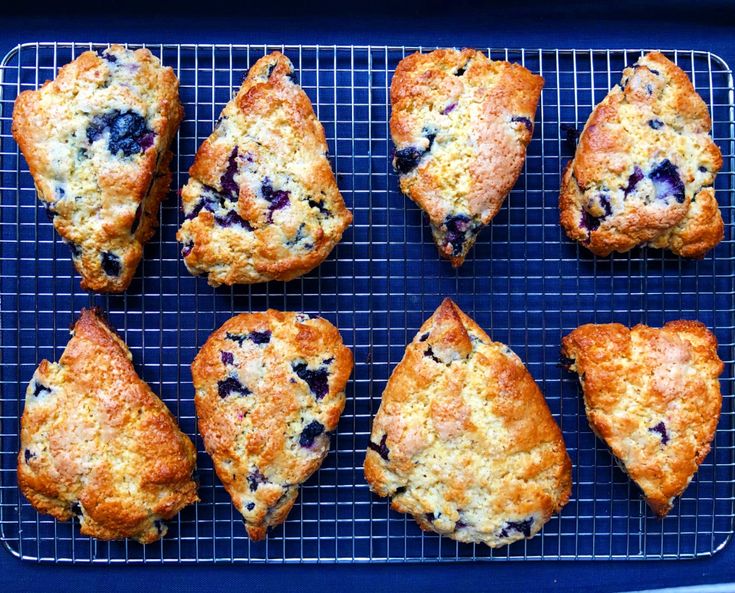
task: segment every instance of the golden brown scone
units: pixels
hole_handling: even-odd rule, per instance
[[[39,90],[22,92],[15,102],[12,131],[28,164],[38,192],[57,231],[70,247],[75,267],[82,277],[81,288],[102,292],[122,292],[129,286],[143,253],[143,247],[155,232],[160,202],[167,193],[171,180],[169,147],[183,117],[178,91],[178,81],[172,69],[161,67],[159,60],[146,49],[128,50],[118,44],[99,54],[89,50],[61,69],[56,79],[45,83]]]
[[[555,422],[541,392],[522,362],[507,346],[493,341],[450,300],[446,298],[433,315],[424,323],[389,380],[374,422],[365,462],[365,475],[372,491],[381,496],[389,496],[394,510],[411,514],[421,527],[463,542],[481,542],[496,548],[536,534],[549,519],[567,503],[571,489],[571,463],[559,428]]]
[[[132,537],[142,543],[150,543],[163,537],[167,530],[164,520],[170,519],[184,507],[198,500],[196,483],[192,478],[197,453],[190,439],[180,431],[174,418],[165,405],[136,373],[127,347],[96,310],[84,308],[73,329],[73,335],[58,363],[41,362],[26,392],[25,408],[21,422],[20,451],[18,457],[18,481],[21,491],[37,510],[63,521],[77,515],[82,534],[106,540]]]
[[[335,430],[345,404],[345,387],[353,366],[352,352],[344,346],[338,330],[325,319],[298,313],[269,310],[265,312],[241,314],[230,319],[210,336],[191,366],[199,426],[207,452],[213,459],[215,470],[237,509],[243,515],[249,538],[262,541],[268,528],[283,522],[294,504],[301,484],[319,468],[329,449],[329,432]]]
[[[194,275],[206,274],[210,285],[246,284],[276,280],[287,281],[309,272],[328,256],[352,220],[352,215],[346,208],[327,157],[327,145],[323,127],[317,118],[307,95],[293,79],[293,66],[286,56],[275,51],[255,62],[237,94],[224,108],[212,134],[203,142],[190,169],[190,179],[181,192],[185,219],[177,235],[187,269]]]
[[[579,375],[584,394],[586,412],[592,431],[609,446],[621,467],[640,488],[650,507],[661,518],[671,510],[675,498],[682,494],[709,451],[719,418],[721,403],[719,378],[724,366],[718,356],[716,339],[703,324],[693,321],[671,321],[660,329],[639,325],[630,330],[619,324],[583,325],[562,339],[563,363]]]
[[[480,231],[497,213],[519,176],[532,135],[534,118],[544,80],[518,64],[490,60],[481,52],[471,49],[441,49],[425,54],[415,53],[403,59],[396,69],[391,86],[392,111],[390,129],[396,148],[393,164],[400,177],[400,190],[428,214],[434,239],[441,255],[449,259],[454,267],[460,266]]]
[[[681,256],[700,258],[723,239],[723,222],[714,193],[715,176],[722,166],[721,152],[709,135],[711,124],[707,107],[684,72],[660,53],[654,52],[641,57],[635,65],[624,70],[622,80],[593,111],[581,135],[574,159],[567,164],[562,180],[560,200],[561,223],[569,237],[580,242],[598,256],[606,256],[613,252],[625,252],[638,245],[647,244],[657,248],[666,248]]]

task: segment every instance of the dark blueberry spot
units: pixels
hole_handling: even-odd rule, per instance
[[[406,492],[407,488],[408,487],[402,486],[396,489],[394,494],[402,494]]]
[[[312,208],[318,208],[319,212],[327,216],[331,216],[331,211],[325,207],[323,201],[319,202],[312,199],[308,199],[308,205]]]
[[[324,425],[315,420],[305,426],[300,436],[299,441],[300,446],[308,448],[312,446],[316,438],[324,432]]]
[[[83,513],[80,503],[77,501],[78,502],[73,502],[70,507],[70,512],[75,516],[80,517],[84,514]]]
[[[389,450],[386,444],[387,438],[387,434],[384,434],[380,441],[380,444],[376,444],[371,441],[368,442],[368,448],[373,450],[379,454],[381,458],[387,461],[389,460]]]
[[[265,330],[263,331],[254,331],[249,334],[248,338],[254,343],[260,345],[269,343],[272,335],[270,330]]]
[[[187,241],[183,246],[181,253],[183,257],[187,257],[191,252],[193,248],[194,244],[193,241]]]
[[[271,75],[277,64],[275,63],[269,65],[265,75],[266,78],[270,78]]]
[[[273,212],[284,208],[290,204],[289,192],[282,190],[273,190],[272,186],[269,179],[265,178],[261,186],[261,193],[263,197],[269,204],[267,217],[267,221],[272,223]]]
[[[582,212],[582,218],[580,222],[581,229],[582,228],[590,231],[594,231],[598,229],[601,223],[601,218],[596,217],[591,214],[588,211],[584,210]]]
[[[683,203],[685,199],[685,186],[679,174],[676,166],[666,159],[654,168],[648,175],[654,185],[657,199],[663,200],[672,195],[678,203]]]
[[[309,369],[306,363],[303,362],[292,365],[293,370],[299,378],[306,382],[312,392],[316,397],[319,400],[326,396],[329,390],[328,379],[329,372],[327,368],[323,367],[316,369]]]
[[[25,463],[28,464],[30,459],[36,457],[36,454],[27,449],[24,450],[24,455]]]
[[[79,257],[81,254],[81,249],[77,244],[72,242],[68,242],[67,244],[69,247],[72,253],[72,257],[75,258]]]
[[[653,93],[653,88],[651,84],[647,84],[646,87],[646,91],[649,96],[651,96]]]
[[[425,513],[425,517],[429,522],[433,522],[434,521],[436,517],[435,517],[434,513],[430,512],[429,513]]]
[[[141,220],[143,207],[143,203],[141,202],[136,209],[133,222],[131,228],[131,234],[135,234],[139,226]]]
[[[395,152],[395,167],[400,174],[407,174],[417,166],[423,154],[424,153],[415,147],[409,147],[402,149]]]
[[[559,362],[559,366],[564,369],[568,371],[570,370],[571,366],[575,364],[575,359],[564,356],[561,356]]]
[[[636,165],[633,172],[630,176],[628,181],[628,185],[624,188],[624,192],[625,196],[626,196],[634,190],[637,185],[644,177],[642,170]]]
[[[234,364],[234,356],[232,352],[225,351],[221,351],[221,359],[222,363],[226,365],[230,365]]]
[[[462,76],[466,71],[466,70],[468,63],[465,64],[465,65],[459,68],[458,69],[455,73],[455,76]]]
[[[648,429],[651,432],[656,433],[660,435],[662,444],[665,445],[669,442],[670,438],[667,431],[665,423],[662,421],[653,427]]]
[[[462,214],[454,216],[450,216],[445,219],[444,226],[446,227],[445,240],[452,248],[452,255],[457,256],[461,254],[465,243],[472,235],[479,232],[480,226],[477,222],[465,215]]]
[[[532,527],[534,522],[533,518],[529,518],[521,521],[507,521],[500,533],[500,537],[507,537],[509,534],[514,532],[523,534],[526,538],[530,537]]]
[[[250,491],[255,492],[259,485],[267,482],[266,477],[260,472],[258,468],[254,468],[248,476],[247,479],[249,486]]]
[[[612,208],[609,195],[605,194],[599,194],[598,199],[599,203],[604,212],[602,218],[609,216],[612,212]]]
[[[442,115],[447,115],[453,111],[457,106],[457,102],[453,102],[446,106],[441,112]]]
[[[225,172],[221,177],[220,182],[223,191],[228,193],[235,199],[239,196],[239,187],[233,178],[238,171],[237,161],[238,149],[237,145],[233,150],[228,160],[228,165]]]
[[[63,186],[56,186],[56,191],[57,199],[64,199],[66,192]]]
[[[165,529],[165,525],[163,521],[158,519],[154,521],[154,526],[156,527],[158,535],[160,535],[164,533]]]
[[[648,124],[652,129],[657,130],[663,127],[664,123],[660,120],[656,119],[652,119],[648,121]]]
[[[429,346],[427,350],[424,352],[424,356],[427,357],[431,357],[432,360],[438,363],[443,363],[440,359],[435,356],[433,350],[431,346]]]
[[[429,143],[426,152],[430,151],[432,147],[437,135],[434,131],[430,133],[426,133],[425,136]]]
[[[258,330],[245,334],[234,334],[230,332],[226,332],[226,338],[235,342],[242,346],[246,340],[249,340],[256,344],[260,345],[269,343],[272,335],[270,330],[256,331]]]
[[[110,252],[102,252],[101,257],[101,264],[104,271],[108,276],[115,277],[119,276],[121,272],[121,261],[118,256]]]
[[[45,393],[51,393],[51,389],[37,381],[36,380],[33,391],[33,395],[36,397]]]
[[[579,137],[580,133],[575,125],[562,123],[559,128],[565,133],[565,142],[568,149],[573,153],[576,149],[577,141]]]
[[[462,529],[466,527],[468,525],[461,520],[458,520],[455,524],[455,529]]]
[[[243,396],[251,395],[251,391],[245,386],[235,377],[229,377],[218,382],[218,393],[221,398],[225,398],[234,393]]]
[[[215,221],[220,225],[224,227],[239,226],[248,231],[252,231],[252,226],[234,210],[230,210],[223,216],[214,215]]]
[[[520,116],[515,116],[510,120],[513,122],[518,122],[523,123],[529,132],[532,132],[532,123],[530,119],[526,117]]]
[[[708,171],[707,167],[703,166],[700,166],[699,169],[699,171],[704,173]]]
[[[648,70],[655,75],[660,75],[660,72],[657,70],[653,69],[649,67],[648,66]]]
[[[246,508],[248,511],[252,511],[255,507],[255,503],[253,502],[249,502],[246,507]]]
[[[142,152],[152,144],[152,131],[147,128],[146,120],[140,115],[132,111],[122,112],[118,110],[114,110],[103,115],[95,116],[89,125],[86,133],[88,141],[91,143],[100,139],[106,131],[109,131],[108,144],[108,149],[112,155],[122,151],[125,156],[129,156]]]
[[[423,342],[427,340],[430,334],[430,332],[426,332],[420,337],[420,341]]]
[[[109,62],[113,63],[117,62],[117,57],[113,54],[107,52],[107,50],[103,50],[105,51],[99,51],[97,52],[99,56]]]
[[[152,132],[148,132],[141,138],[140,142],[140,146],[143,153],[154,144],[155,138],[155,134]]]

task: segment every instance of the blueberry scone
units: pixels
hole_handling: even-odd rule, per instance
[[[613,252],[625,252],[636,246],[646,244],[656,248],[667,248],[679,256],[700,258],[722,240],[724,227],[714,190],[715,177],[722,165],[721,153],[709,135],[711,123],[707,107],[684,72],[660,53],[654,52],[641,57],[635,65],[624,70],[622,80],[593,111],[582,132],[574,158],[568,163],[562,179],[560,201],[561,224],[570,238],[580,242],[596,255],[606,256]]]
[[[433,531],[462,542],[481,542],[496,548],[536,534],[549,519],[567,503],[571,489],[571,464],[562,435],[547,406],[544,397],[520,359],[505,345],[491,341],[479,326],[447,298],[408,345],[404,358],[392,373],[373,424],[365,464],[365,475],[372,491],[390,499],[394,510],[412,515],[422,529]]]
[[[142,257],[144,244],[155,234],[159,205],[171,183],[169,146],[184,115],[178,93],[178,81],[172,69],[165,67],[146,49],[128,50],[117,44],[98,54],[89,50],[61,69],[56,79],[45,84],[39,90],[22,92],[15,102],[12,131],[27,162],[41,200],[55,228],[71,250],[74,265],[82,277],[81,288],[102,292],[120,292],[127,288]]]
[[[207,451],[213,459],[215,470],[237,509],[243,516],[248,535],[254,540],[263,540],[268,528],[282,523],[295,503],[300,485],[319,468],[329,449],[329,432],[335,430],[345,404],[345,389],[353,364],[352,352],[343,344],[339,331],[325,319],[298,313],[269,311],[237,315],[226,322],[210,336],[191,365],[199,427]]]
[[[710,449],[720,414],[721,396],[718,378],[724,366],[718,356],[716,339],[701,323],[692,321],[672,321],[660,329],[637,324],[632,330],[618,324],[584,325],[576,329],[562,340],[563,364],[579,375],[588,420],[594,433],[609,446],[620,466],[639,487],[652,510],[661,518],[669,512],[676,497],[683,493]]]
[[[327,157],[327,145],[324,130],[314,112],[309,98],[293,78],[293,66],[285,55],[275,52],[256,61],[237,94],[224,108],[212,134],[203,142],[189,171],[190,179],[182,191],[184,222],[177,235],[186,267],[194,275],[206,274],[211,285],[247,284],[275,280],[287,281],[304,274],[316,267],[328,256],[352,220],[352,215],[346,208]]]
[[[180,431],[174,418],[165,405],[136,373],[127,347],[96,310],[84,309],[74,327],[73,334],[58,363],[41,361],[26,391],[25,407],[21,422],[20,449],[18,457],[18,483],[23,494],[38,511],[62,520],[78,517],[82,534],[106,540],[131,537],[145,544],[160,539],[168,531],[165,523],[184,507],[197,501],[197,486],[192,476],[195,467],[196,451],[190,439]]]
[[[391,86],[392,111],[390,128],[395,147],[393,164],[400,177],[400,189],[428,214],[434,239],[442,256],[448,258],[455,267],[461,265],[481,229],[493,219],[519,176],[532,135],[534,118],[544,80],[520,65],[502,61],[491,61],[481,51],[442,49],[425,54],[415,53],[403,59],[396,69]]]

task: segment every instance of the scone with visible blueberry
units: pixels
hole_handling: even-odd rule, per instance
[[[335,430],[345,404],[345,389],[353,364],[352,352],[344,346],[338,330],[325,319],[298,313],[269,310],[265,312],[240,314],[228,320],[210,336],[191,365],[199,427],[207,451],[213,459],[215,470],[237,509],[243,516],[248,535],[254,540],[264,539],[268,528],[282,523],[295,503],[300,485],[319,468],[329,449],[329,432]]]
[[[400,190],[428,214],[434,239],[442,256],[448,258],[455,267],[461,265],[481,229],[493,219],[518,178],[525,160],[526,148],[532,137],[534,117],[544,80],[520,65],[488,59],[481,51],[442,49],[425,54],[415,53],[403,59],[396,69],[391,86],[392,111],[390,128],[395,147],[393,164],[400,177]]]
[[[307,273],[322,262],[340,240],[353,217],[346,208],[327,157],[327,145],[324,130],[314,112],[309,98],[293,78],[293,66],[286,56],[275,51],[255,62],[237,94],[224,108],[212,134],[203,142],[190,169],[190,179],[182,191],[184,222],[177,235],[187,269],[194,275],[206,274],[210,285],[246,284],[276,280],[287,281]]]
[[[520,359],[505,345],[491,341],[478,325],[447,298],[434,314],[424,323],[390,378],[374,421],[365,462],[365,474],[372,491],[382,497],[391,497],[391,506],[397,511],[411,514],[422,529],[433,531],[462,542],[481,542],[496,548],[536,534],[549,519],[567,503],[571,489],[571,464],[562,435],[547,406],[544,397]]]
[[[82,277],[81,288],[102,292],[122,292],[129,286],[143,253],[143,247],[155,232],[160,202],[167,193],[171,180],[169,147],[184,116],[178,93],[178,81],[172,69],[165,67],[147,49],[129,50],[116,44],[99,54],[89,50],[61,69],[56,79],[45,84],[39,90],[22,92],[15,102],[12,131],[28,164],[41,200],[55,228],[71,250],[75,267]]]
[[[635,65],[624,70],[622,80],[593,111],[582,132],[574,158],[569,162],[563,175],[560,198],[561,223],[569,237],[581,243],[596,255],[606,256],[613,252],[625,252],[643,243],[658,248],[666,248],[680,256],[700,258],[723,239],[724,225],[714,192],[715,177],[722,165],[721,153],[710,136],[711,122],[707,106],[695,90],[686,73],[660,53],[654,52],[641,57]]]
[[[720,414],[721,398],[719,380],[724,365],[717,355],[717,341],[702,323],[692,321],[672,321],[660,329],[639,325],[629,329],[619,324],[584,325],[576,329],[562,340],[563,364],[578,374],[582,386],[587,417],[592,429],[610,448],[621,467],[640,488],[651,509],[661,518],[669,512],[675,499],[683,493],[710,449]]]
[[[38,511],[64,521],[77,516],[82,534],[106,540],[132,537],[143,544],[163,538],[167,530],[165,523],[184,507],[197,501],[197,486],[192,477],[196,460],[196,451],[190,439],[180,431],[174,418],[165,405],[136,373],[127,347],[96,310],[84,309],[73,329],[73,334],[58,363],[41,362],[26,391],[25,407],[21,421],[20,450],[18,457],[18,483],[22,493]]]

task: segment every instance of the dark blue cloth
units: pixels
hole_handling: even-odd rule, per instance
[[[735,65],[734,14],[727,2],[671,2],[657,6],[643,6],[624,0],[608,3],[566,2],[562,9],[553,2],[477,7],[475,2],[371,3],[369,7],[346,9],[347,2],[304,7],[278,3],[242,3],[214,0],[189,9],[181,5],[157,6],[137,17],[109,13],[112,7],[100,9],[99,3],[58,4],[42,17],[42,5],[32,4],[32,16],[20,13],[26,8],[20,2],[11,7],[15,14],[4,17],[0,47],[2,55],[18,42],[55,40],[152,42],[323,43],[422,44],[431,45],[586,48],[654,47],[710,50]],[[19,562],[6,553],[0,553],[0,585],[3,591],[45,592],[58,591],[120,591],[171,592],[228,590],[263,591],[328,591],[369,590],[374,593],[430,590],[445,591],[516,590],[615,591],[730,581],[735,580],[735,548],[729,546],[713,558],[687,562],[501,562],[453,565],[223,566],[53,566]]]

